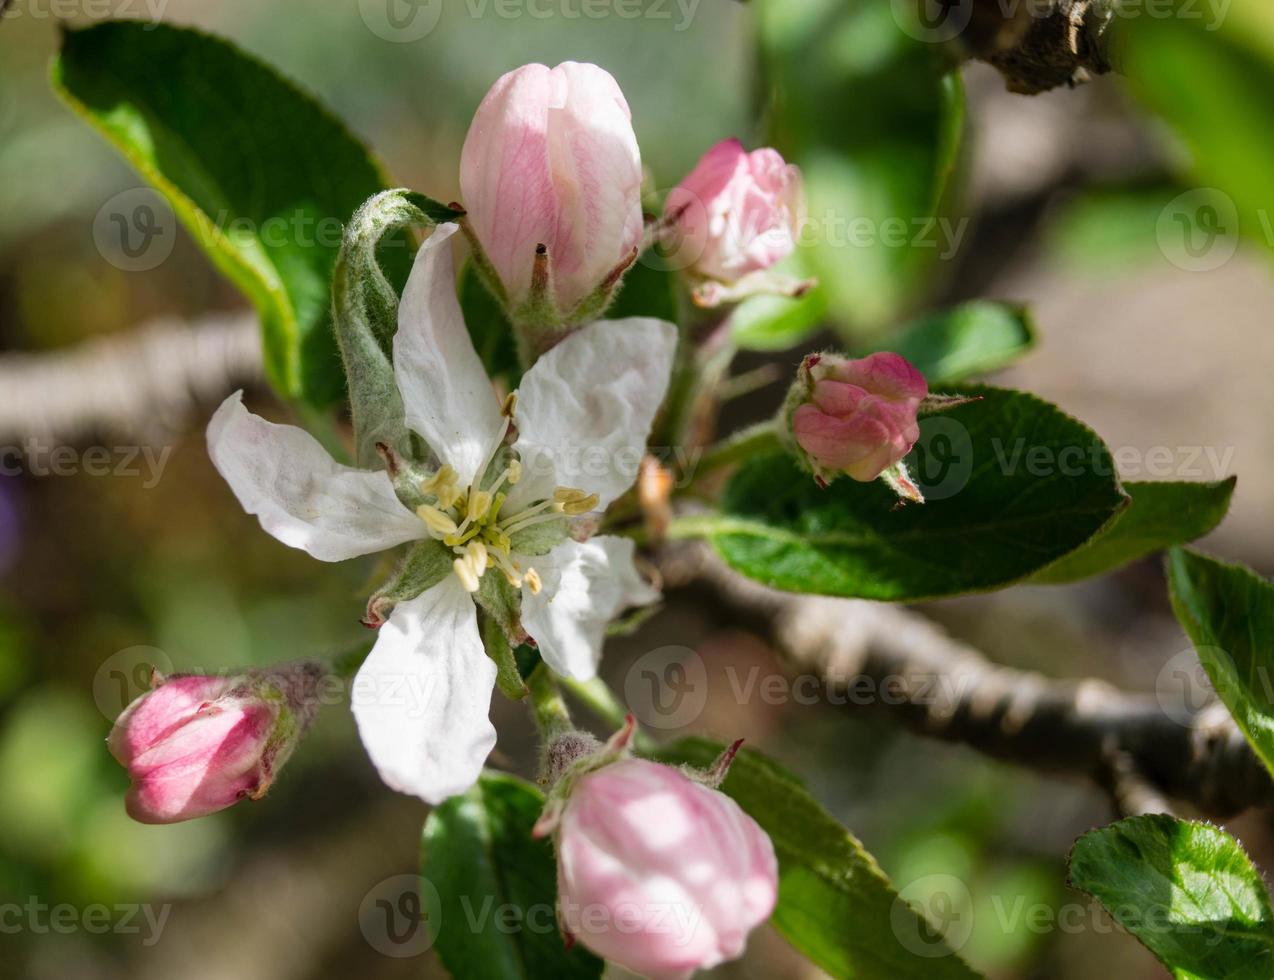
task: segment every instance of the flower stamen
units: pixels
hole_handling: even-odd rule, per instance
[[[600,500],[599,494],[589,494],[580,489],[568,487],[558,487],[554,492],[553,498],[556,503],[560,504],[564,513],[574,516],[584,514],[596,508]]]

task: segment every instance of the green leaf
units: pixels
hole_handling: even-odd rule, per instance
[[[975,301],[917,318],[869,345],[857,355],[886,349],[902,355],[925,375],[931,390],[1006,366],[1028,351],[1035,344],[1035,331],[1026,308],[987,301]]]
[[[556,875],[552,843],[530,837],[544,803],[543,795],[532,785],[511,776],[487,771],[470,791],[433,809],[425,823],[422,846],[422,875],[438,893],[440,915],[430,923],[434,947],[452,976],[466,980],[524,980],[532,976],[578,980],[601,977],[604,963],[579,946],[567,952],[555,921]]]
[[[1274,168],[1274,133],[1269,126],[1268,92],[1274,87],[1274,12],[1268,4],[1234,4],[1204,16],[1194,0],[1179,0],[1179,9],[1156,17],[1116,18],[1114,44],[1120,52],[1120,67],[1140,99],[1168,122],[1188,148],[1193,180],[1220,190],[1219,194],[1205,186],[1184,194],[1163,213],[1160,244],[1172,258],[1184,234],[1193,250],[1184,257],[1199,268],[1214,268],[1227,259],[1239,234],[1266,247],[1274,247],[1269,212],[1274,200],[1268,176]]]
[[[740,304],[731,315],[730,324],[733,342],[740,348],[759,351],[779,351],[791,349],[799,345],[819,329],[827,314],[827,296],[821,286],[816,286],[797,299],[766,295],[753,297]],[[809,278],[810,274],[799,252],[775,267],[775,271],[801,279]]]
[[[977,976],[915,909],[902,900],[864,846],[820,806],[791,774],[759,754],[746,749],[738,754],[722,787],[770,836],[778,856],[780,876],[778,904],[770,922],[792,945],[832,977],[862,980],[968,980]],[[689,738],[657,751],[659,761],[707,768],[724,748],[705,739]]]
[[[1084,546],[1031,577],[1030,582],[1040,584],[1061,584],[1095,576],[1118,568],[1138,558],[1203,536],[1216,527],[1227,513],[1236,481],[1233,476],[1221,481],[1197,483],[1185,482],[1136,482],[1124,484],[1124,490],[1131,498],[1130,503],[1107,528]]]
[[[925,504],[902,506],[881,480],[861,484],[845,477],[823,490],[787,456],[753,457],[733,475],[722,498],[722,514],[675,523],[676,533],[705,535],[729,565],[750,578],[784,590],[883,600],[909,601],[998,588],[1026,577],[1088,542],[1126,505],[1109,452],[1095,433],[1057,408],[1027,393],[972,385],[959,391],[982,399],[921,420],[921,438],[905,462],[927,499]]]
[[[1097,897],[1118,922],[1169,967],[1178,980],[1265,980],[1274,975],[1274,917],[1263,880],[1236,840],[1218,828],[1161,814],[1129,818],[1086,834],[1077,841],[1070,858],[1070,884]]]
[[[802,257],[820,282],[833,323],[848,337],[889,322],[935,282],[934,264],[951,258],[968,222],[949,220],[949,191],[960,162],[964,115],[964,91],[941,46],[911,38],[901,30],[890,0],[805,0],[799,3],[769,3],[756,6],[765,87],[773,98],[767,109],[772,144],[803,170],[809,217]]]
[[[469,261],[461,273],[459,295],[463,316],[474,346],[491,379],[502,379],[509,390],[517,389],[521,374],[514,331],[503,309],[483,283],[475,265]]]
[[[1241,565],[1224,563],[1190,550],[1175,549],[1169,553],[1168,574],[1173,610],[1195,647],[1211,683],[1262,761],[1274,773],[1274,686],[1271,682],[1274,656],[1274,586]]]
[[[101,134],[170,202],[177,216],[214,263],[252,301],[261,319],[267,375],[281,394],[322,408],[337,401],[343,393],[343,373],[331,326],[329,283],[341,238],[341,226],[364,200],[385,186],[383,174],[364,146],[315,100],[266,65],[224,41],[199,32],[156,23],[109,21],[81,30],[67,30],[51,71],[52,84],[68,105]],[[411,256],[403,246],[386,258],[404,270]]]
[[[676,276],[668,269],[653,246],[638,258],[625,275],[618,292],[605,314],[607,319],[620,319],[630,317],[652,317],[675,323],[680,321],[677,299],[678,287]]]

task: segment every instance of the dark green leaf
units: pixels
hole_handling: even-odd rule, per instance
[[[1105,573],[1151,553],[1201,537],[1217,526],[1228,511],[1236,480],[1231,477],[1221,481],[1201,483],[1179,482],[1136,482],[1124,484],[1124,490],[1131,498],[1129,506],[1101,533],[1088,543],[1032,577],[1031,583],[1057,584],[1075,581]]]
[[[867,347],[859,355],[880,350],[893,351],[903,356],[925,375],[931,390],[1003,367],[1017,359],[1034,345],[1035,337],[1034,327],[1025,308],[986,301],[976,301],[920,317]]]
[[[1236,840],[1218,828],[1161,814],[1129,818],[1086,834],[1077,841],[1070,858],[1070,883],[1098,898],[1109,912],[1182,980],[1265,980],[1274,975],[1274,916],[1264,882]]]
[[[261,319],[266,366],[271,381],[282,394],[322,407],[335,402],[344,391],[341,362],[331,328],[329,282],[344,223],[364,200],[385,186],[383,175],[365,147],[317,102],[271,69],[228,43],[199,32],[155,23],[112,21],[64,33],[62,51],[52,67],[52,81],[59,94],[169,200],[178,217],[216,266],[252,300]],[[388,260],[402,268],[410,260],[405,241]]]
[[[1085,544],[1126,505],[1109,452],[1095,433],[1054,406],[1023,392],[975,386],[960,391],[982,399],[921,420],[921,439],[905,462],[928,502],[902,506],[881,480],[863,484],[844,477],[823,490],[788,457],[767,456],[751,459],[732,478],[723,497],[721,514],[682,524],[678,531],[706,535],[723,558],[737,571],[779,589],[875,599],[908,601],[997,588],[1022,579]]]
[[[470,261],[462,271],[459,292],[461,307],[466,325],[477,352],[491,378],[503,380],[509,390],[516,389],[521,377],[521,372],[513,329],[502,308],[482,282],[475,266]]]
[[[532,839],[531,832],[545,800],[535,787],[511,776],[487,772],[470,791],[432,810],[424,827],[422,850],[422,875],[438,893],[440,914],[430,925],[436,951],[453,976],[467,980],[521,980],[543,977],[583,980],[602,976],[603,963],[579,946],[566,952],[555,918],[556,872],[551,842]]]
[[[1192,641],[1210,681],[1267,768],[1274,770],[1274,586],[1241,565],[1224,563],[1187,549],[1173,549],[1167,562],[1173,610]]]
[[[625,275],[618,293],[604,315],[609,319],[618,319],[631,317],[652,317],[675,323],[680,321],[677,304],[677,277],[667,268],[653,248],[638,258]]]
[[[780,863],[779,899],[771,923],[793,946],[833,977],[861,980],[968,980],[978,976],[956,955],[929,922],[900,898],[872,856],[806,792],[794,776],[759,754],[746,750],[738,754],[722,787],[771,837]],[[722,745],[692,737],[658,750],[658,760],[707,768],[723,749]]]

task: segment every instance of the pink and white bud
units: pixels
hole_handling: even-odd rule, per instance
[[[901,462],[919,438],[918,411],[929,390],[924,376],[900,355],[883,351],[858,360],[826,354],[809,355],[803,363],[789,399],[787,410],[791,436],[820,479],[842,472],[859,481],[872,481]]]
[[[668,195],[663,219],[673,227],[671,238],[675,248],[671,261],[705,279],[732,284],[748,275],[766,270],[793,252],[804,216],[802,185],[798,168],[785,162],[777,151],[765,147],[748,153],[737,139],[726,139],[709,150],[679,186]]]
[[[132,784],[125,799],[127,814],[141,823],[164,824],[196,818],[224,809],[246,798],[257,799],[264,795],[318,708],[317,688],[325,673],[317,663],[301,662],[274,670],[256,671],[229,677],[179,675],[157,680],[157,686],[131,703],[118,718],[106,742],[114,758],[127,768]]]
[[[640,199],[642,167],[628,104],[613,76],[595,65],[566,62],[553,69],[534,63],[505,74],[493,85],[476,112],[462,150],[460,180],[468,230],[477,240],[487,263],[502,284],[510,310],[516,311],[532,298],[533,277],[538,291],[548,288],[559,318],[566,319],[587,297],[612,288],[635,257],[643,229]],[[535,269],[538,246],[547,250],[547,270]]]
[[[749,932],[769,917],[777,899],[777,862],[770,838],[731,798],[673,767],[628,757],[586,773],[572,786],[557,823],[559,910],[564,931],[600,956],[653,980],[675,980],[742,955]]]

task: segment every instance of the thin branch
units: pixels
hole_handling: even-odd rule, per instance
[[[1274,782],[1222,706],[1214,705],[1184,724],[1165,713],[1155,697],[1129,693],[1098,679],[1058,680],[994,664],[920,615],[895,605],[779,592],[735,575],[699,545],[670,548],[659,563],[667,584],[699,591],[695,598],[715,605],[725,620],[769,639],[796,672],[812,672],[824,678],[849,706],[864,702],[918,733],[971,747],[993,758],[1052,773],[1081,777],[1126,796],[1136,780],[1137,795],[1123,802],[1134,809],[1163,806],[1162,798],[1184,801],[1217,818],[1274,801]],[[863,690],[877,693],[869,697],[852,696]]]
[[[50,445],[72,444],[100,434],[157,440],[168,439],[182,431],[200,406],[216,403],[236,388],[262,378],[262,358],[255,316],[239,314],[207,317],[191,322],[172,319],[153,321],[130,332],[90,341],[67,350],[37,353],[11,353],[0,356],[0,444],[30,440]]]
[[[999,70],[1011,92],[1033,95],[1063,85],[1073,85],[1112,69],[1108,32],[1120,0],[1021,0],[1007,5],[998,0],[963,0],[950,6],[956,15],[969,18],[960,38],[968,55],[988,62]]]

